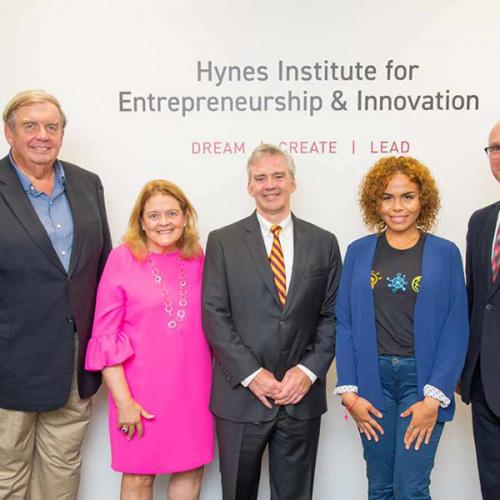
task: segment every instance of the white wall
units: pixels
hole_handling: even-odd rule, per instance
[[[253,207],[245,188],[245,159],[258,142],[338,140],[336,154],[297,154],[298,190],[293,199],[295,213],[336,233],[344,251],[349,242],[365,233],[356,204],[357,188],[362,174],[381,155],[370,151],[370,141],[409,141],[410,153],[429,165],[441,187],[442,205],[437,233],[453,240],[464,250],[466,223],[471,211],[498,199],[498,187],[491,177],[483,151],[489,127],[500,117],[498,107],[498,2],[457,0],[428,1],[344,2],[330,0],[254,2],[215,0],[211,2],[171,1],[35,0],[20,2],[2,0],[0,23],[0,59],[4,66],[0,83],[0,105],[21,89],[37,87],[52,91],[61,101],[70,120],[61,157],[97,172],[103,179],[114,242],[118,243],[137,192],[148,179],[166,177],[183,187],[199,211],[203,242],[210,230],[247,215]],[[118,111],[118,93],[125,90],[169,96],[220,95],[268,95],[305,92],[324,98],[324,108],[313,116],[302,112],[199,112],[184,117],[172,112],[126,113]],[[330,411],[324,416],[316,474],[315,498],[363,499],[366,486],[359,439],[351,422],[344,422],[338,400],[330,397]],[[445,429],[433,476],[433,498],[464,500],[479,498],[469,409],[459,403],[456,420]],[[117,499],[120,476],[110,470],[105,396],[103,389],[95,399],[93,420],[85,445],[80,500]],[[368,112],[354,109],[356,90],[374,94],[434,94],[438,91],[479,96],[478,111],[412,111]],[[287,83],[276,81],[274,70],[279,59],[298,66],[326,60],[340,64],[368,63],[377,67],[376,81],[316,81]],[[230,82],[220,85],[196,79],[197,60],[224,65],[269,66],[269,80]],[[191,154],[193,141],[245,141],[246,154]],[[398,64],[419,65],[412,81],[386,81],[383,67],[390,58]],[[206,500],[221,498],[217,461],[207,468],[202,499]],[[332,91],[341,90],[348,103],[348,110],[334,111],[327,106]],[[267,475],[264,471],[260,499],[269,498]],[[158,481],[156,498],[164,498],[165,477]],[[332,368],[329,379],[331,390],[335,382]],[[350,151],[353,139],[357,146],[355,155]],[[3,142],[0,153],[9,151]]]

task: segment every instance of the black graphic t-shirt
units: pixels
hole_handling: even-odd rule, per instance
[[[378,238],[371,277],[371,285],[374,297],[377,338],[378,355],[414,356],[413,333],[413,320],[415,301],[420,288],[423,250],[425,236],[423,233],[418,242],[413,247],[403,250],[395,249],[388,244],[385,233]]]

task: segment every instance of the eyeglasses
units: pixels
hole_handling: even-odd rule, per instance
[[[485,153],[490,157],[492,156],[496,156],[500,155],[500,145],[493,145],[484,148]]]

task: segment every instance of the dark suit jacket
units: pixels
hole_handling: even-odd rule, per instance
[[[500,417],[500,274],[492,284],[491,253],[497,218],[500,207],[500,201],[475,212],[470,218],[467,236],[466,272],[471,333],[468,353],[464,370],[462,376],[462,396],[465,403],[470,403],[472,380],[475,368],[480,356],[481,374],[486,399],[490,407],[495,414]]]
[[[207,245],[203,286],[203,323],[206,335],[215,353],[214,375],[211,398],[211,410],[219,417],[237,422],[268,421],[276,415],[278,407],[268,410],[249,389],[241,386],[240,382],[260,367],[268,369],[280,381],[288,369],[300,363],[319,377],[300,404],[287,406],[286,410],[293,418],[304,419],[318,416],[326,411],[326,375],[334,356],[334,341],[335,325],[334,308],[341,267],[341,258],[335,235],[293,216],[294,238],[294,259],[292,277],[285,307],[281,308],[256,213],[241,221],[210,233]]]
[[[100,375],[84,371],[85,350],[91,330],[97,284],[111,246],[111,242],[105,209],[102,185],[97,175],[62,161],[65,174],[65,190],[72,212],[74,233],[69,272],[65,271],[44,228],[23,189],[9,158],[5,157],[0,162],[0,408],[28,411],[48,411],[64,406],[68,398],[72,380],[74,331],[78,331],[80,339],[78,378],[80,397],[87,398],[95,393],[100,383]]]

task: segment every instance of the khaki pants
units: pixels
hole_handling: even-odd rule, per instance
[[[76,370],[75,366],[70,396],[66,405],[60,409],[48,412],[28,412],[0,409],[0,500],[76,500],[80,476],[81,456],[80,449],[86,429],[90,421],[91,399],[81,400],[78,393]],[[77,352],[77,342],[75,342],[75,353]],[[75,354],[75,364],[78,358]]]

